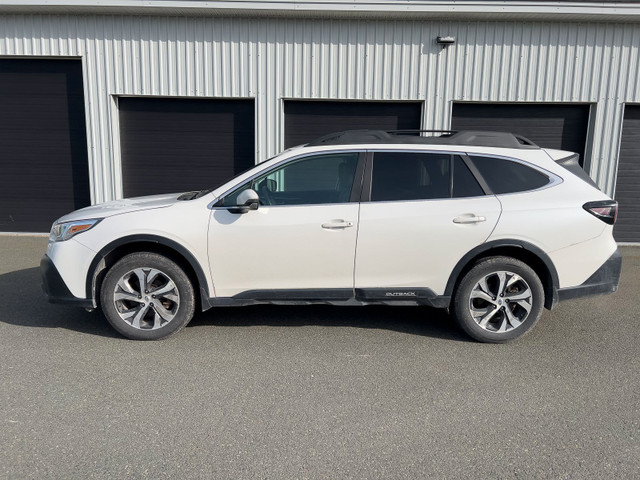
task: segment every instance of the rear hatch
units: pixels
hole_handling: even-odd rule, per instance
[[[591,186],[603,192],[579,164],[580,155],[576,153],[558,150],[545,149],[545,152],[558,164]],[[583,205],[583,209],[597,218],[610,225],[614,225],[616,221],[618,212],[618,203],[610,198],[606,200],[599,200],[587,202]]]

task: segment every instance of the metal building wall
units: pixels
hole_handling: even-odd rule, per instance
[[[452,101],[551,102],[586,102],[596,104],[591,126],[590,173],[608,193],[613,193],[624,102],[640,102],[640,24],[614,23],[473,22],[236,18],[192,17],[11,15],[0,16],[0,56],[67,56],[83,58],[90,170],[93,203],[122,196],[117,101],[117,95],[142,95],[256,98],[256,161],[261,161],[278,152],[283,144],[283,99],[424,100],[423,128],[449,128]],[[434,43],[437,35],[454,35],[458,43],[443,50]]]

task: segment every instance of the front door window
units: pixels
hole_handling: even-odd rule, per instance
[[[294,160],[261,176],[246,184],[225,197],[222,206],[234,206],[239,192],[251,187],[259,193],[261,205],[303,205],[336,204],[349,202],[354,181],[358,158],[358,153],[341,153],[339,154],[316,155]]]

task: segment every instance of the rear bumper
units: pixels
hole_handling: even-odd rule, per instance
[[[76,297],[71,293],[51,259],[46,254],[41,260],[40,266],[42,279],[42,289],[47,296],[50,303],[61,304],[68,304],[86,308],[94,308],[92,299],[85,299]]]
[[[610,258],[590,277],[585,282],[579,286],[561,289],[557,291],[559,301],[596,295],[608,294],[616,292],[618,288],[621,271],[622,259],[620,252],[617,249]]]

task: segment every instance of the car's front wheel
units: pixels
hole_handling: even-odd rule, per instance
[[[147,252],[140,252],[127,255],[118,261],[107,273],[102,284],[100,297],[102,310],[110,324],[119,332],[128,338],[140,340],[156,340],[165,338],[177,332],[187,324],[193,316],[195,308],[195,300],[193,286],[183,269],[170,259],[158,254]]]
[[[455,292],[452,304],[452,314],[464,331],[477,340],[484,342],[500,343],[522,336],[534,326],[541,316],[544,305],[544,290],[541,282],[534,270],[522,261],[508,257],[490,257],[482,260],[464,275]]]

